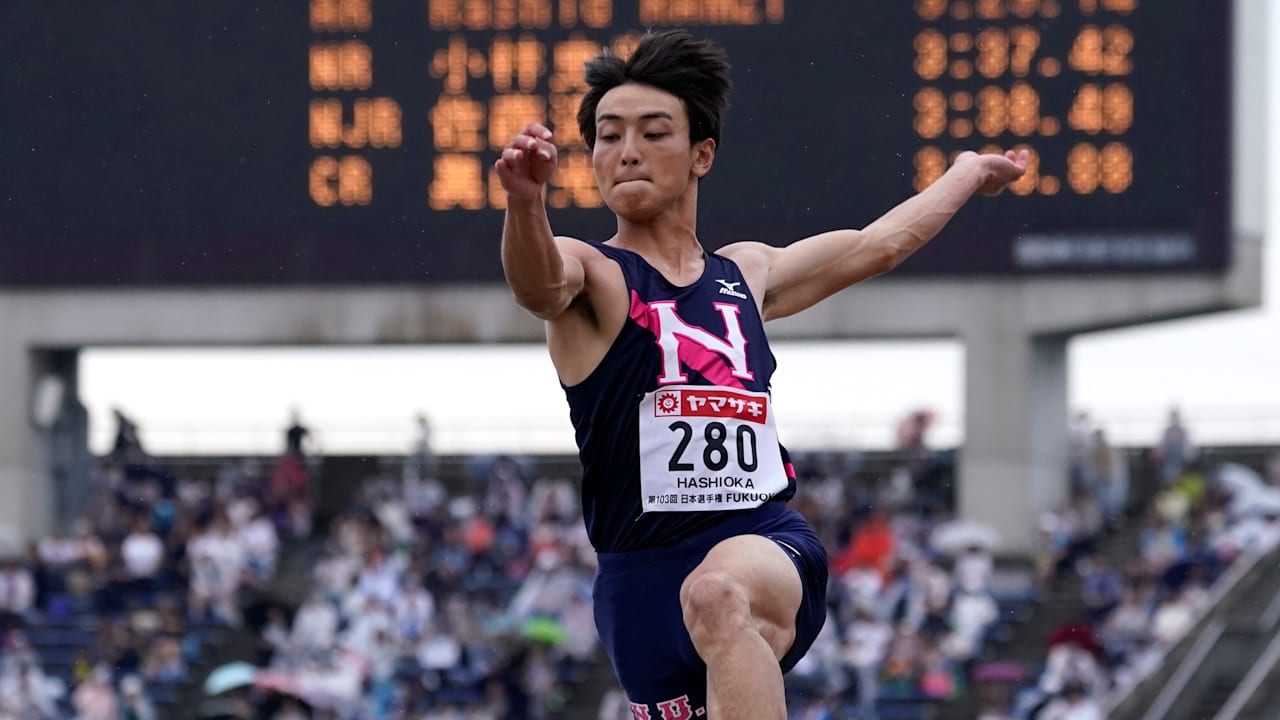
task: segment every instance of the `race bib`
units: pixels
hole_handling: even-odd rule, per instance
[[[639,405],[639,436],[642,507],[645,512],[690,512],[746,509],[758,507],[788,486],[768,394],[730,388],[686,385],[664,387],[646,394]]]

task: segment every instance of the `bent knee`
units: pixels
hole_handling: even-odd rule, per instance
[[[687,578],[681,588],[681,604],[685,623],[696,644],[732,633],[755,629],[752,622],[749,598],[745,586],[729,573],[721,570],[696,571]]]

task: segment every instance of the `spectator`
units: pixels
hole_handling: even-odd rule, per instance
[[[1080,683],[1091,693],[1100,693],[1106,689],[1107,678],[1092,649],[1083,645],[1076,638],[1054,644],[1049,651],[1045,671],[1040,680],[1040,688],[1049,695],[1055,695],[1061,692],[1071,683]]]
[[[225,512],[218,512],[208,527],[194,535],[188,542],[186,551],[192,570],[189,592],[190,597],[189,611],[193,616],[202,617],[210,613],[225,622],[233,624],[239,622],[239,611],[235,599],[240,583],[245,551],[240,537],[234,530]]]
[[[405,460],[402,479],[406,485],[420,483],[434,476],[437,463],[433,447],[432,428],[428,418],[425,413],[419,413],[415,418],[415,434],[411,448]]]
[[[1072,483],[1075,488],[1079,489],[1088,487],[1090,483],[1090,461],[1094,457],[1093,444],[1095,437],[1095,431],[1088,413],[1080,410],[1071,417],[1068,430],[1068,448]]]
[[[962,662],[966,662],[975,657],[980,649],[984,635],[988,627],[998,618],[998,608],[995,601],[985,589],[964,587],[952,598],[950,621],[951,633],[946,640],[946,649],[952,659]]]
[[[350,601],[357,608],[366,606],[369,601],[378,603],[380,607],[391,608],[399,592],[399,572],[404,566],[403,558],[388,558],[386,552],[379,544],[366,551],[364,564],[357,577],[355,590]]]
[[[956,583],[961,587],[973,590],[988,589],[994,569],[994,561],[989,550],[983,546],[973,545],[964,549],[955,560],[954,572]]]
[[[1120,601],[1122,593],[1123,577],[1113,569],[1109,561],[1102,556],[1094,559],[1085,578],[1082,592],[1084,603],[1092,622],[1101,622]]]
[[[1039,715],[1039,720],[1103,720],[1104,715],[1097,701],[1090,697],[1084,684],[1076,679],[1065,685],[1060,696],[1049,703]]]
[[[1124,661],[1147,637],[1151,614],[1150,605],[1132,582],[1124,588],[1119,605],[1106,616],[1101,628],[1101,639],[1109,657],[1116,661]]]
[[[857,717],[867,720],[873,720],[876,716],[875,705],[880,696],[879,681],[880,669],[885,659],[889,644],[893,637],[893,631],[889,624],[876,618],[868,608],[858,608],[855,618],[846,631],[844,639],[844,659],[857,681]]]
[[[308,428],[302,425],[298,412],[294,410],[291,414],[290,424],[285,433],[285,450],[277,462],[271,474],[271,492],[273,503],[287,506],[294,501],[307,498],[309,491],[309,479],[306,465],[307,459],[307,440],[311,434]]]
[[[60,577],[64,576],[68,570],[84,560],[84,546],[74,538],[68,536],[56,527],[44,538],[37,543],[39,559],[46,569]]]
[[[110,457],[113,461],[122,465],[134,465],[144,463],[147,455],[143,449],[137,425],[118,408],[113,408],[112,412],[116,425],[116,433]]]
[[[881,510],[873,508],[865,520],[854,533],[847,547],[832,560],[832,570],[839,576],[854,567],[871,568],[885,576],[891,571],[895,547],[894,534]]]
[[[6,659],[0,672],[0,716],[24,720],[53,720],[59,717],[57,702],[64,696],[64,690],[58,680],[46,676],[41,670],[29,647],[24,647],[20,653],[11,653]]]
[[[124,540],[121,546],[121,555],[125,570],[134,587],[143,591],[151,591],[165,559],[165,548],[163,542],[151,529],[149,521],[143,517],[135,522],[134,529]]]
[[[79,545],[79,556],[83,566],[91,572],[100,572],[106,565],[108,561],[108,553],[100,537],[96,534],[92,525],[88,520],[82,518],[76,522],[74,527],[75,539]]]
[[[402,592],[394,599],[393,610],[396,632],[405,643],[415,644],[422,638],[426,629],[435,619],[435,602],[431,594],[423,585],[420,575],[414,571],[405,575]]]
[[[1162,647],[1168,649],[1178,642],[1194,624],[1196,616],[1196,609],[1189,595],[1185,591],[1180,591],[1163,602],[1152,618],[1151,633],[1156,642]]]
[[[313,593],[299,610],[295,616],[290,637],[290,646],[296,652],[307,654],[319,652],[334,646],[339,619],[336,609],[320,593]]]
[[[156,720],[157,716],[151,701],[145,693],[142,680],[136,675],[128,675],[120,680],[120,720]]]
[[[279,541],[275,527],[266,508],[257,507],[252,519],[245,523],[239,531],[239,541],[244,550],[244,558],[249,577],[257,584],[265,582],[273,576],[279,550]]]
[[[181,649],[178,639],[167,635],[162,635],[155,638],[151,643],[140,671],[147,681],[154,683],[169,683],[178,682],[184,679],[186,675],[186,668]]]
[[[20,627],[26,616],[34,609],[36,596],[36,586],[32,572],[21,563],[15,560],[4,561],[0,569],[0,625],[6,628]]]
[[[1110,444],[1105,432],[1102,428],[1096,428],[1090,446],[1090,453],[1088,457],[1086,477],[1088,482],[1086,489],[1096,501],[1102,513],[1105,524],[1109,529],[1117,523],[1128,502],[1129,485],[1128,470],[1121,452]]]
[[[1142,560],[1149,569],[1156,572],[1186,557],[1187,547],[1184,530],[1160,513],[1153,513],[1152,524],[1142,532],[1140,543]]]
[[[120,720],[120,709],[115,690],[111,682],[111,668],[105,665],[97,665],[87,680],[79,685],[73,694],[72,703],[78,720]]]
[[[307,456],[306,446],[311,434],[308,428],[302,424],[299,411],[295,408],[290,412],[290,423],[285,432],[285,455],[302,460]]]
[[[1191,440],[1190,435],[1183,423],[1179,409],[1175,407],[1170,410],[1167,425],[1162,434],[1159,443],[1153,450],[1153,459],[1157,464],[1162,483],[1166,486],[1179,479],[1185,466],[1196,456],[1196,449]]]

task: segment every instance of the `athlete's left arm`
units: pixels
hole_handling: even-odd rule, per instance
[[[935,236],[975,193],[997,194],[1026,171],[1028,151],[993,154],[962,153],[944,175],[923,191],[903,202],[861,230],[837,230],[814,235],[781,248],[755,242],[730,244],[719,252],[741,264],[752,280],[750,269],[759,268],[766,272],[762,308],[763,319],[770,320],[795,314],[858,282],[891,270]]]

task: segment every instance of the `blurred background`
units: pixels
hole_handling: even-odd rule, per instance
[[[137,0],[88,6],[13,0],[0,18],[0,576],[0,718],[433,718],[641,718],[621,694],[596,639],[589,594],[595,558],[582,526],[573,429],[538,323],[512,303],[497,260],[504,198],[489,168],[508,138],[533,119],[552,127],[563,154],[547,198],[557,233],[602,241],[614,231],[574,124],[584,61],[606,46],[625,54],[643,28],[685,27],[728,48],[736,84],[715,169],[702,185],[699,235],[710,250],[743,238],[780,245],[828,228],[861,226],[938,178],[961,150],[1031,149],[1031,171],[999,198],[975,198],[937,239],[898,269],[770,327],[781,438],[796,457],[801,489],[792,505],[812,521],[832,558],[828,624],[786,683],[792,717],[900,719],[1272,718],[1280,704],[1280,337],[1280,137],[1280,13],[1265,0],[928,0],[873,2],[582,0],[354,0],[196,5]]]

